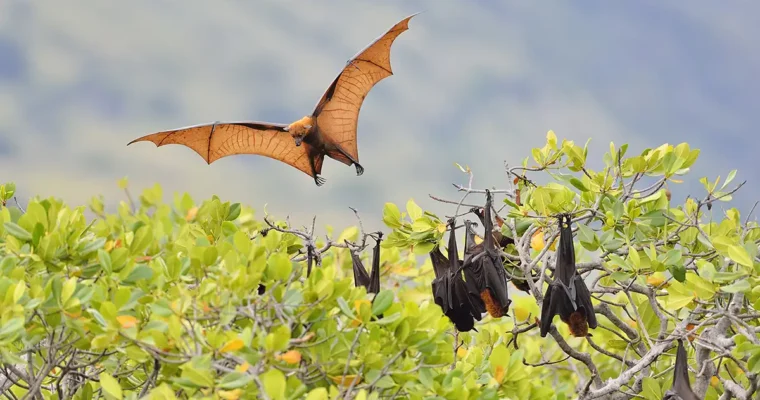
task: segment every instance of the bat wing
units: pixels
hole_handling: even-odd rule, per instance
[[[179,144],[188,147],[197,153],[209,164],[221,158],[238,154],[255,154],[281,161],[296,168],[310,176],[314,177],[310,164],[309,157],[310,146],[304,142],[301,146],[296,146],[290,134],[285,131],[286,125],[252,121],[241,121],[237,122],[219,122],[191,126],[150,134],[131,141],[128,145],[136,142],[145,141],[152,142],[158,147],[170,144]],[[315,168],[317,173],[321,173],[321,159],[315,161]]]
[[[450,287],[449,282],[450,276],[448,259],[441,253],[440,249],[437,245],[429,254],[433,265],[434,271],[436,277],[431,284],[435,303],[439,305],[444,313],[447,313],[451,307],[452,301],[452,296],[449,287]]]
[[[373,257],[371,271],[369,279],[368,288],[368,292],[376,294],[380,292],[379,266],[380,262],[380,240],[378,240],[373,250]]]
[[[368,288],[370,284],[370,277],[367,272],[360,258],[360,255],[352,251],[351,254],[352,259],[353,271],[355,283],[355,287],[363,286],[366,288]]]
[[[408,22],[415,14],[402,20],[356,55],[351,59],[331,84],[318,102],[313,114],[316,119],[316,125],[323,136],[341,147],[354,160],[359,161],[356,134],[359,112],[365,98],[374,85],[383,79],[393,74],[390,62],[390,50],[395,39],[402,33],[408,29]],[[340,161],[350,165],[351,161],[340,153],[336,152],[329,154]]]
[[[475,320],[481,321],[481,314],[474,310],[465,282],[461,279],[461,275],[453,275],[449,282],[449,289],[452,294],[451,311],[447,314],[460,332],[469,331],[474,329]]]
[[[500,310],[491,315],[507,315],[507,310],[511,302],[508,296],[507,276],[499,257],[495,259],[486,255],[483,259],[483,270],[485,282],[485,287],[489,289]]]
[[[590,293],[582,277],[578,275],[573,278],[575,290],[575,303],[578,308],[583,307],[589,327],[593,329],[597,328],[597,321],[591,298]]]
[[[562,301],[562,294],[557,289],[562,289],[553,283],[548,286],[543,299],[541,314],[540,329],[540,336],[545,337],[548,332],[554,316],[556,315],[560,304]]]
[[[698,400],[698,398],[691,388],[688,373],[687,354],[681,339],[679,339],[675,362],[672,387],[665,393],[664,399]]]

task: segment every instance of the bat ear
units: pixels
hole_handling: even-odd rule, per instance
[[[310,130],[312,127],[312,125],[305,125],[305,127],[304,125],[305,129]]]
[[[286,126],[282,129],[284,130],[282,131],[289,132],[290,128],[290,126]]]

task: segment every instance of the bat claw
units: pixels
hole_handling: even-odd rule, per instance
[[[357,176],[361,176],[364,172],[364,168],[359,164],[358,163],[354,163],[355,165]]]
[[[318,176],[316,176],[315,179],[314,179],[317,186],[322,186],[326,181],[326,179],[322,177]]]

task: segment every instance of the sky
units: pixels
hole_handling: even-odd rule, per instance
[[[198,201],[216,194],[223,200],[248,204],[262,217],[263,210],[302,226],[316,214],[319,227],[329,223],[339,230],[356,222],[350,206],[360,211],[366,229],[385,229],[381,219],[384,202],[404,205],[410,197],[427,210],[451,216],[453,207],[435,202],[428,195],[454,200],[460,197],[451,183],[467,184],[454,162],[473,168],[475,188],[505,187],[504,162],[515,165],[544,143],[547,130],[582,145],[591,137],[590,156],[598,165],[610,142],[630,144],[629,154],[666,143],[688,142],[702,154],[683,184],[671,186],[677,201],[691,193],[703,197],[699,177],[726,176],[731,169],[739,169],[735,182],[749,181],[731,204],[746,213],[760,197],[755,159],[760,139],[753,130],[759,125],[760,26],[756,23],[760,2],[610,2],[606,1],[556,2],[549,7],[532,2],[502,1],[265,1],[137,0],[121,2],[3,0],[0,4],[0,181],[15,181],[22,205],[33,195],[58,197],[76,206],[101,193],[111,207],[125,198],[115,182],[126,175],[135,194],[159,182],[168,202],[174,193],[188,192]],[[292,167],[264,157],[245,155],[225,158],[209,165],[190,149],[176,145],[157,148],[149,143],[125,144],[145,134],[189,125],[229,120],[252,120],[288,123],[307,115],[349,58],[404,17],[420,11],[391,48],[393,75],[377,84],[365,99],[359,118],[358,137],[360,161],[366,171],[358,178],[354,169],[327,158],[322,171],[327,184],[318,188],[310,177]]]

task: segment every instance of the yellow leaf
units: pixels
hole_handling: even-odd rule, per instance
[[[476,245],[482,244],[483,240],[480,236],[476,235],[474,237],[474,241]]]
[[[110,252],[113,249],[114,245],[114,241],[112,240],[110,240],[105,243],[104,249],[106,252]]]
[[[664,282],[664,278],[660,276],[652,275],[651,275],[647,277],[646,281],[648,285],[653,286],[658,286]]]
[[[358,315],[360,313],[360,309],[362,304],[365,303],[371,306],[371,302],[369,300],[365,299],[357,299],[359,300],[355,300],[354,305],[355,310]]]
[[[720,381],[718,377],[714,375],[713,375],[710,380],[711,387],[712,386],[716,388],[720,385]]]
[[[515,316],[518,321],[522,321],[527,320],[528,316],[529,316],[530,312],[526,307],[520,306],[515,306],[514,308]]]
[[[235,367],[235,370],[239,372],[244,373],[250,368],[250,365],[247,361]]]
[[[344,376],[329,376],[330,379],[337,384],[346,387],[350,386],[353,381],[357,376],[358,375],[346,375]],[[362,378],[360,377],[356,380],[355,385],[357,385],[362,382]]]
[[[441,223],[437,225],[437,229],[439,233],[445,233],[446,229],[447,229],[447,225],[443,223]]]
[[[220,350],[220,352],[233,352],[241,349],[244,345],[243,341],[239,338],[236,338],[226,343]]]
[[[541,229],[539,229],[532,235],[530,243],[532,249],[540,252],[545,247],[545,243]]]
[[[138,322],[137,318],[134,317],[129,315],[122,315],[116,317],[117,320],[122,327],[122,328],[127,329],[136,326],[137,322]]]
[[[218,393],[219,397],[226,400],[236,400],[243,394],[242,389],[237,388],[239,389],[229,390],[231,391],[220,390]]]
[[[189,209],[185,217],[186,221],[188,221],[188,222],[194,219],[195,219],[196,216],[198,211],[198,207],[193,207]]]
[[[457,356],[460,358],[464,358],[468,354],[468,350],[462,346],[457,349]]]
[[[497,365],[496,368],[494,377],[497,382],[502,383],[502,381],[505,375],[505,371],[503,366],[501,365]]]
[[[301,360],[302,357],[300,352],[296,350],[290,350],[277,357],[281,360],[284,361],[289,364],[298,364]]]

